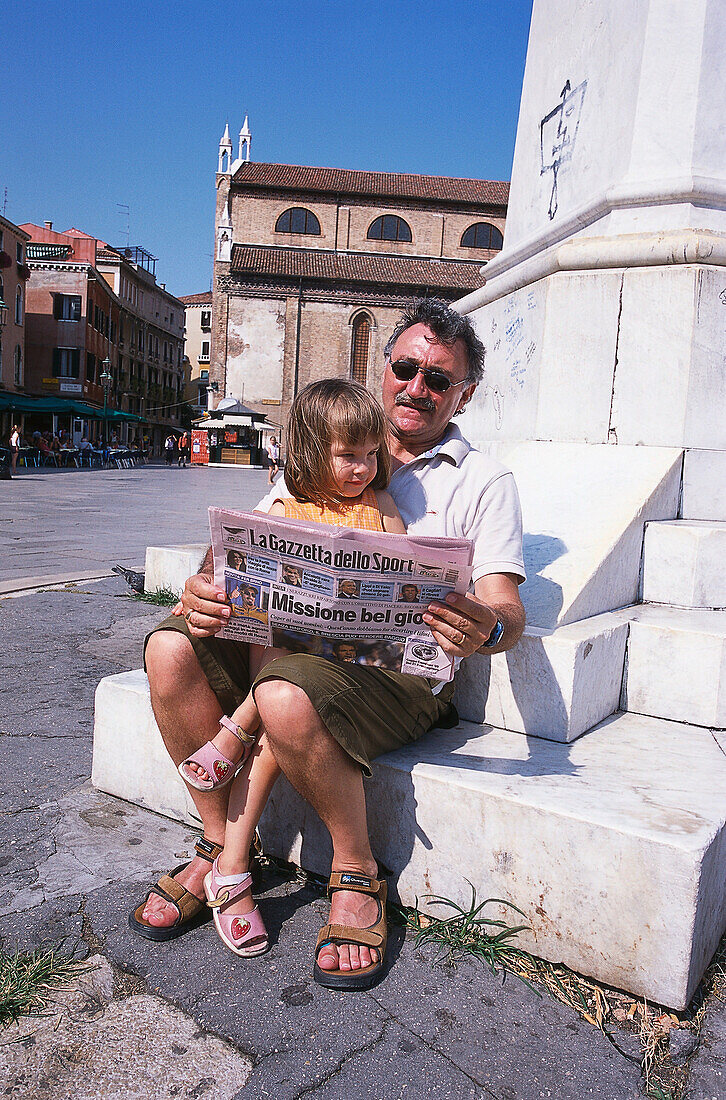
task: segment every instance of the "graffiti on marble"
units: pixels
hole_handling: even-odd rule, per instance
[[[587,80],[583,81],[573,90],[568,79],[560,94],[560,102],[540,121],[541,175],[547,172],[552,172],[552,184],[548,212],[550,220],[554,219],[558,208],[558,176],[561,168],[571,160],[577,136],[587,84]]]

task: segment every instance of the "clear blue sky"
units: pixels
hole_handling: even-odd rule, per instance
[[[0,109],[0,211],[15,223],[53,221],[56,230],[75,226],[115,244],[125,243],[127,224],[116,204],[130,207],[130,241],[158,255],[157,276],[175,294],[190,294],[210,287],[215,177],[219,140],[228,119],[235,148],[245,113],[249,114],[254,161],[504,179],[510,176],[532,0],[248,0],[159,2],[131,0],[7,0],[3,7],[3,83],[6,93]]]

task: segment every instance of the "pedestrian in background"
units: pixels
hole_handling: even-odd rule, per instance
[[[269,464],[268,473],[268,483],[272,484],[276,475],[279,473],[280,448],[275,436],[271,436],[266,449]]]
[[[16,473],[17,464],[21,441],[20,433],[18,425],[14,425],[9,441],[11,454],[12,475]]]
[[[178,467],[186,468],[189,455],[189,437],[188,432],[184,431],[178,442]]]
[[[169,433],[165,440],[164,446],[166,466],[171,466],[173,461],[176,445],[176,441],[173,434]]]

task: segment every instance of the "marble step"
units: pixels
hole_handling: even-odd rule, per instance
[[[697,449],[690,449],[685,452],[683,475],[681,515],[685,519],[726,521],[726,451]]]
[[[378,759],[366,793],[374,853],[387,869],[403,903],[424,905],[426,895],[439,895],[467,904],[472,883],[479,899],[500,898],[523,909],[530,931],[520,934],[520,944],[540,957],[561,962],[584,974],[679,1010],[687,1004],[726,927],[726,737],[697,727],[629,713],[613,715],[576,742],[565,744],[465,722],[450,731],[433,731],[413,746]],[[139,671],[109,677],[97,687],[93,782],[98,788],[171,817],[194,822],[190,798],[164,750],[151,712],[145,675]],[[330,849],[327,833],[314,813],[282,779],[276,786],[261,825],[266,850],[319,873],[329,871]],[[503,907],[491,906],[491,914],[519,924],[520,917]]]
[[[462,720],[483,722],[512,731],[569,743],[619,708],[628,625],[621,612],[608,612],[588,619],[548,630],[529,625],[520,641],[511,651],[491,656],[476,654],[464,662],[457,675],[454,701]]]
[[[673,605],[678,607],[711,609],[726,608],[726,521],[705,520],[662,520],[648,523],[646,527],[643,552],[642,598],[644,602]]]
[[[654,604],[643,604],[620,612],[629,620],[626,669],[623,685],[622,709],[668,719],[722,729],[726,727],[726,611],[680,609]]]
[[[179,596],[188,578],[198,572],[201,563],[208,548],[209,543],[158,547],[154,546],[147,547],[145,561],[145,592],[152,593],[167,588]]]

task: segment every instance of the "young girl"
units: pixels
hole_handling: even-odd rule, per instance
[[[293,402],[288,423],[288,457],[284,478],[293,498],[276,498],[268,514],[380,532],[405,533],[405,526],[386,487],[391,473],[386,424],[381,407],[364,387],[352,382],[331,379],[309,384]],[[218,789],[243,771],[230,796],[224,852],[216,859],[205,881],[205,889],[219,935],[235,954],[249,957],[267,951],[267,937],[259,912],[252,904],[248,866],[250,845],[260,816],[279,771],[265,739],[255,744],[259,718],[252,691],[230,717],[222,716],[219,733],[178,767],[183,779],[200,790]],[[252,682],[265,665],[287,651],[250,645],[250,674]]]

